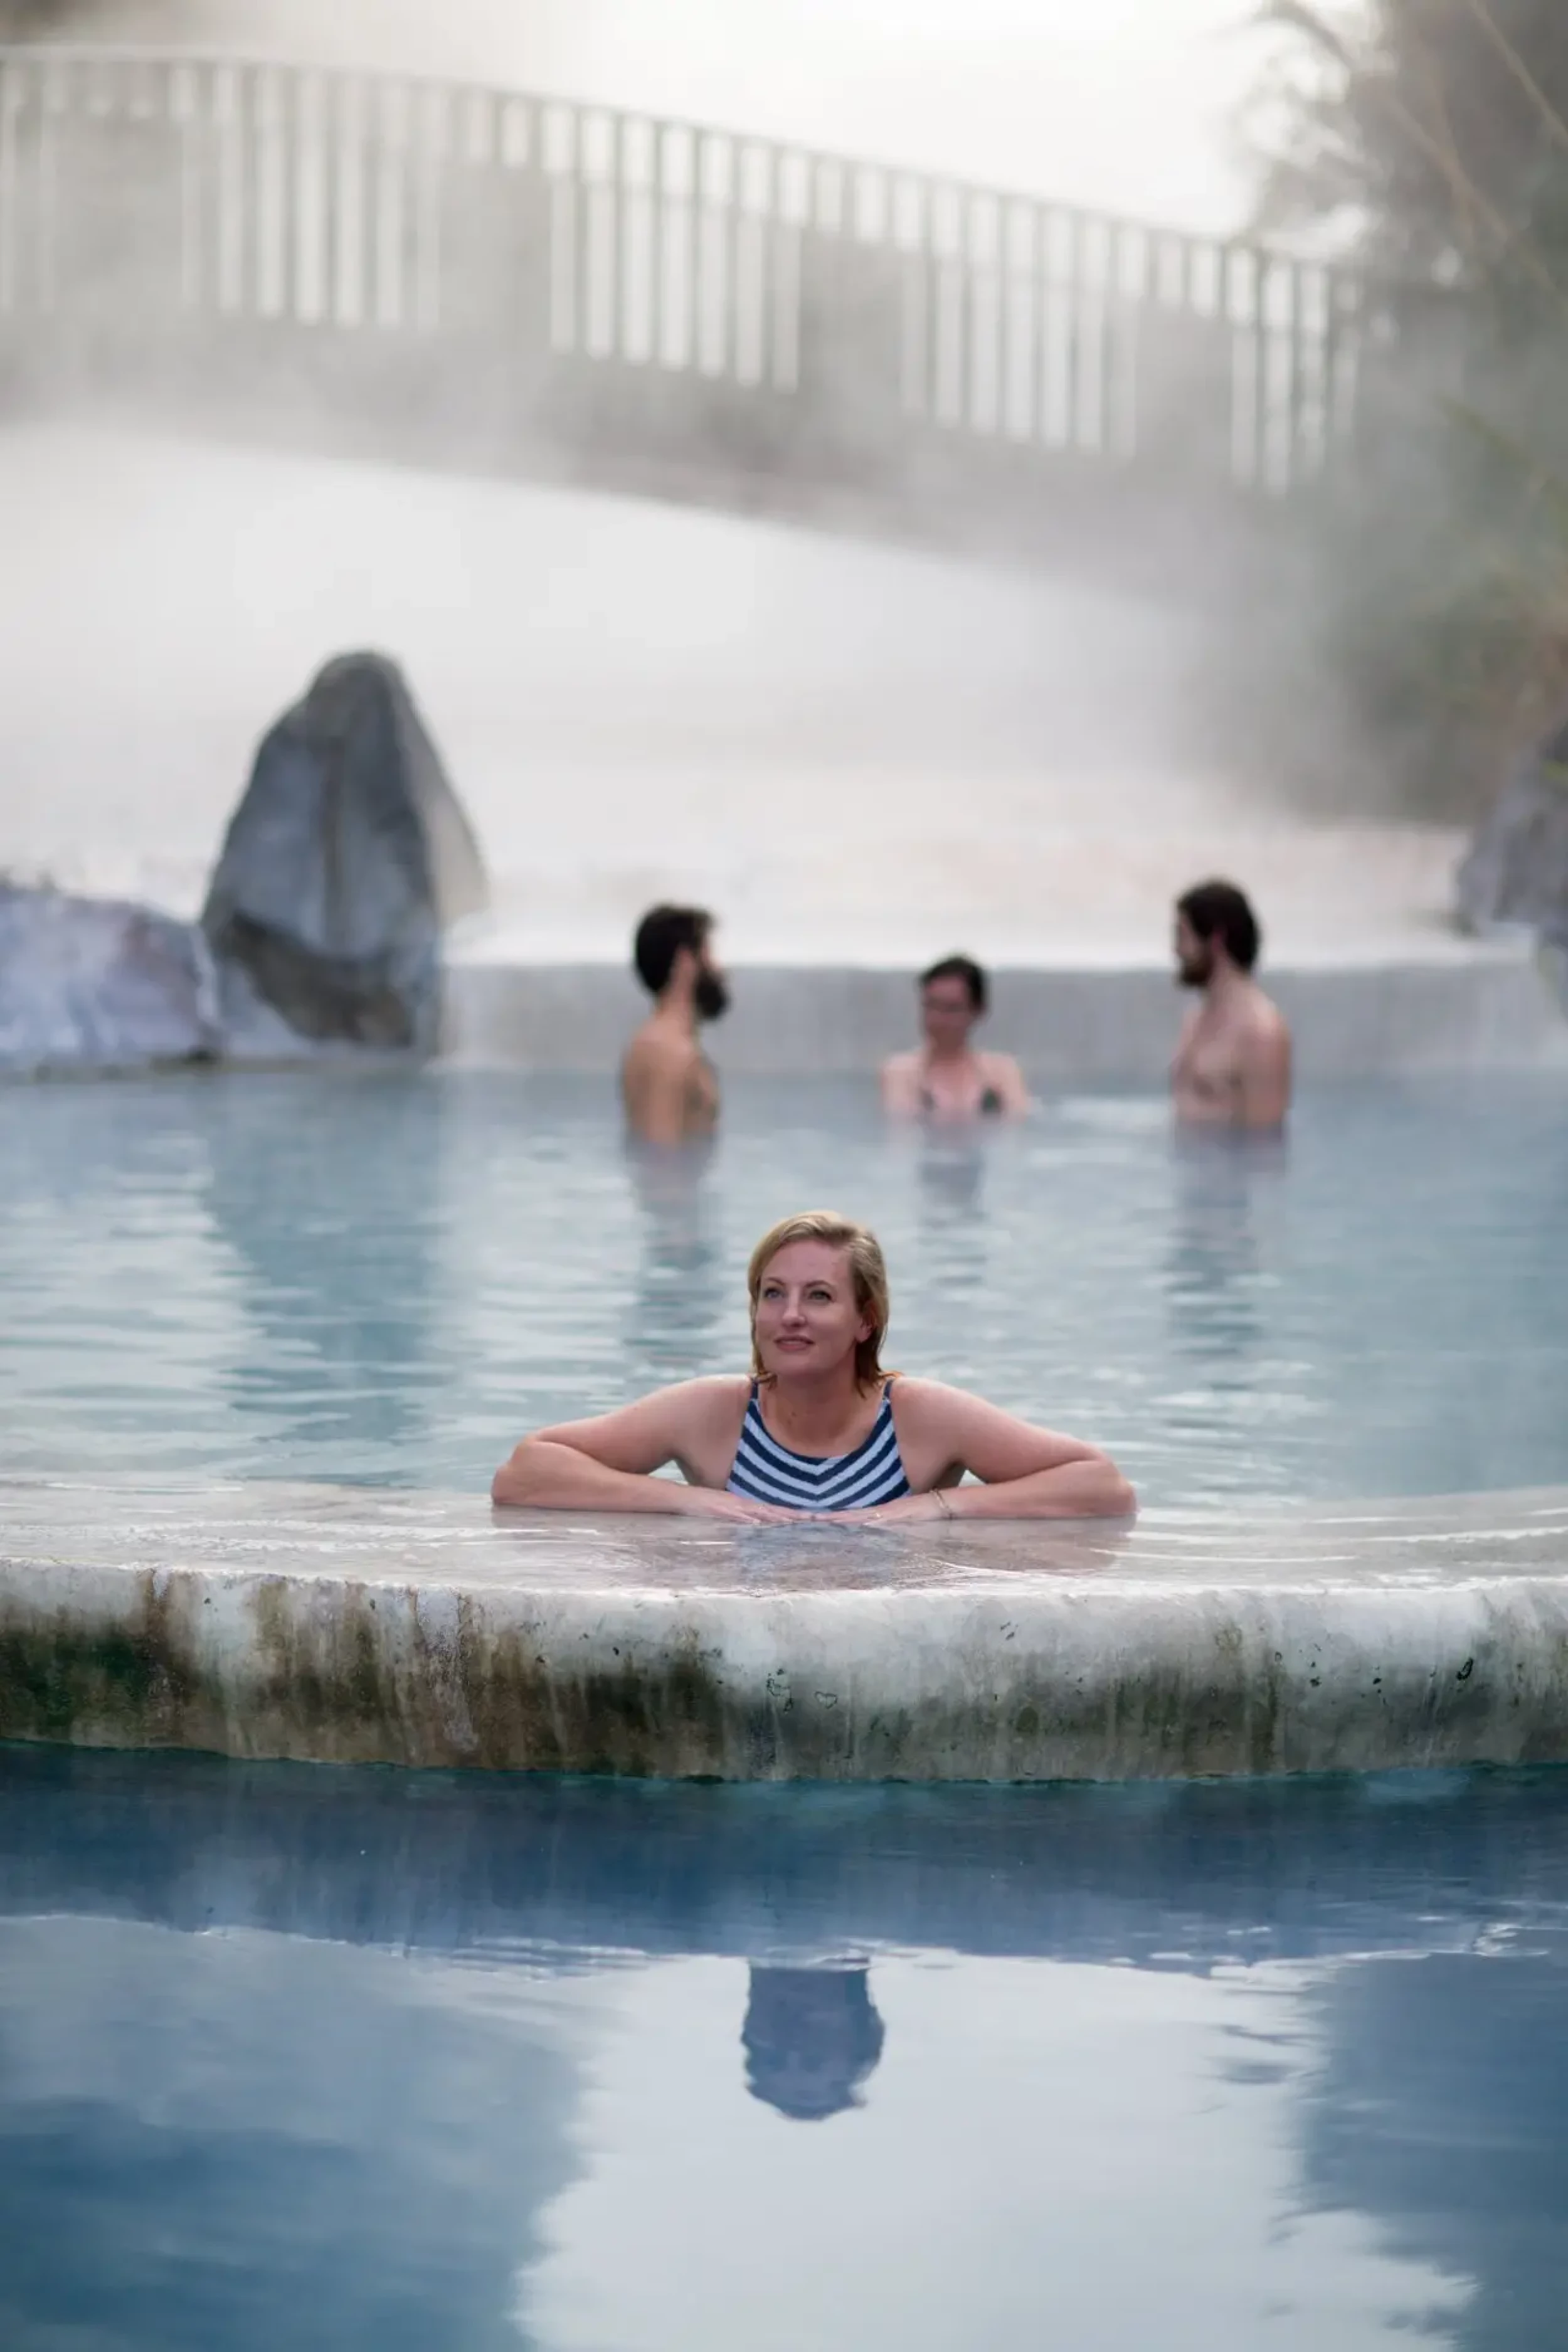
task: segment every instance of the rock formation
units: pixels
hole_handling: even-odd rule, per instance
[[[439,1039],[441,933],[454,919],[483,906],[488,892],[478,846],[400,672],[384,657],[360,653],[331,660],[259,746],[247,793],[231,822],[201,919],[219,973],[225,1026],[230,1050],[276,1050],[278,1024],[298,1039],[429,1052]]]
[[[0,1071],[126,1069],[201,1059],[294,1059],[350,1046],[429,1053],[439,1044],[442,930],[486,902],[486,881],[475,840],[398,668],[382,656],[353,654],[331,661],[261,742],[247,792],[230,824],[199,927],[131,905],[0,882]]]
[[[47,887],[26,888],[0,881],[0,1069],[24,1072],[129,1069],[213,1058],[220,1045],[215,974],[203,939],[195,927],[123,902],[79,898]]]

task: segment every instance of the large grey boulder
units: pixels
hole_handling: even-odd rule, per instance
[[[1568,722],[1566,719],[1544,742],[1521,759],[1511,779],[1477,833],[1457,875],[1457,911],[1465,927],[1479,931],[1506,924],[1531,928],[1545,944],[1568,949]]]
[[[123,1070],[212,1058],[220,1044],[215,976],[204,940],[197,928],[121,901],[97,900],[0,882],[0,1069],[16,1072]]]
[[[274,725],[258,750],[247,792],[229,826],[202,917],[202,927],[218,969],[228,1050],[271,1054],[287,1039],[431,1052],[439,1041],[441,933],[451,922],[486,904],[487,885],[476,841],[397,666],[381,656],[355,653],[328,662],[301,700]]]

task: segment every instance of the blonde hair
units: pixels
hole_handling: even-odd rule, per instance
[[[760,1290],[767,1267],[783,1248],[800,1241],[816,1241],[848,1256],[857,1310],[871,1326],[865,1339],[856,1342],[855,1371],[858,1387],[868,1389],[889,1377],[879,1360],[889,1317],[889,1293],[885,1260],[877,1238],[866,1226],[830,1211],[804,1212],[780,1221],[763,1236],[752,1254],[747,1276],[752,1326],[752,1370],[754,1378],[766,1379],[758,1353],[755,1328]]]

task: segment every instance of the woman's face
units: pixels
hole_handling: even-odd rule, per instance
[[[766,1374],[787,1377],[799,1372],[816,1374],[837,1368],[870,1332],[871,1326],[856,1303],[854,1282],[847,1252],[814,1240],[800,1240],[780,1248],[763,1271],[755,1310],[754,1324],[757,1355]]]
[[[976,1016],[967,984],[957,975],[932,980],[921,991],[922,1026],[927,1043],[938,1055],[962,1052],[967,1045]]]

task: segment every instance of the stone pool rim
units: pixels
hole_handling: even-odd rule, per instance
[[[1010,1523],[899,1530],[725,1529],[709,1522],[497,1511],[475,1498],[337,1486],[73,1483],[0,1480],[0,1739],[127,1748],[183,1748],[247,1759],[727,1780],[1016,1782],[1213,1777],[1568,1761],[1568,1489],[1235,1514],[1148,1513],[1135,1524]]]

